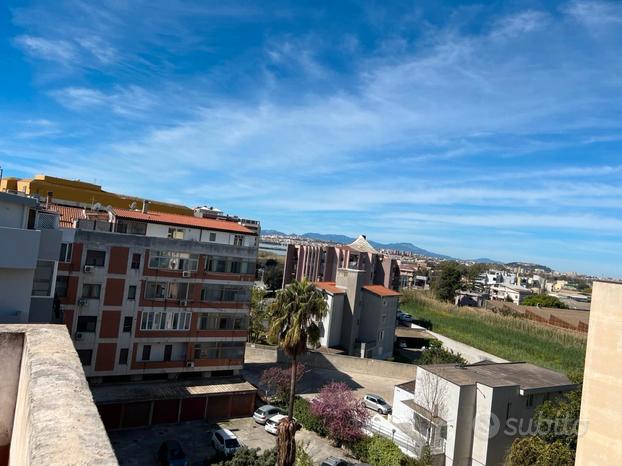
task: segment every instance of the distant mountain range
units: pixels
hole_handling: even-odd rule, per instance
[[[441,259],[453,259],[449,256],[443,255],[420,248],[410,243],[380,243],[372,240],[368,240],[371,245],[377,249],[386,249],[404,251],[423,256]],[[301,234],[288,234],[274,230],[262,230],[262,235],[287,236],[297,236],[320,241],[332,242],[344,244],[352,243],[356,239],[345,235],[313,233],[313,232]]]

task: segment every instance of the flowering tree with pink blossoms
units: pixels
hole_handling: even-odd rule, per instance
[[[317,397],[312,400],[311,405],[311,413],[316,416],[322,419],[328,432],[328,437],[338,444],[348,443],[360,439],[363,435],[363,428],[368,420],[369,416],[368,412],[362,400],[356,397],[350,388],[344,382],[333,382],[324,386]]]
[[[263,371],[261,375],[260,384],[264,386],[269,396],[273,396],[277,402],[283,404],[287,403],[289,396],[291,377],[291,367],[285,368],[274,366]],[[305,370],[305,365],[298,362],[296,365],[296,378],[295,382],[297,386],[304,374]]]

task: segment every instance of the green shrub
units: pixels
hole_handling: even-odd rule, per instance
[[[296,459],[295,466],[314,466],[313,460],[309,454],[306,450],[308,443],[304,443],[302,444],[298,444],[296,450]]]
[[[399,466],[403,460],[405,456],[396,444],[387,438],[376,435],[369,437],[365,437],[349,445],[349,449],[354,457],[363,462],[367,462],[375,466]]]
[[[460,353],[459,353],[443,348],[441,342],[437,340],[431,340],[430,347],[424,350],[421,354],[417,364],[422,365],[438,364],[453,363],[462,365],[467,363]]]
[[[517,439],[513,442],[506,461],[506,466],[573,466],[575,462],[573,452],[565,445],[559,441],[549,443],[538,437],[526,437]]]
[[[276,449],[265,450],[261,453],[259,453],[259,449],[251,449],[244,447],[236,452],[231,458],[215,463],[211,462],[217,466],[274,466],[276,463]]]
[[[396,444],[390,440],[390,439],[378,436],[373,436],[368,444],[367,455],[367,462],[368,462],[375,466],[395,466],[400,464],[405,456]]]
[[[294,405],[294,416],[301,425],[308,430],[315,432],[321,436],[327,436],[327,430],[322,419],[312,414],[310,410],[310,403],[306,400],[302,398],[296,398]]]

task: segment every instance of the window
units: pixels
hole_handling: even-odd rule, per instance
[[[245,342],[207,342],[207,343],[194,344],[194,359],[242,359],[244,355]]]
[[[144,311],[142,314],[140,330],[189,330],[190,326],[192,313],[183,311],[182,312],[152,311]]]
[[[168,238],[177,239],[184,239],[184,230],[179,228],[169,228],[168,231]]]
[[[244,261],[240,259],[236,259],[232,258],[215,256],[207,256],[205,270],[210,272],[227,273],[246,273],[255,274],[255,262],[251,261]]]
[[[233,245],[236,246],[243,246],[244,240],[244,236],[242,235],[234,235],[234,240]]]
[[[133,317],[129,316],[128,317],[124,317],[123,328],[123,332],[127,333],[131,332],[132,329]]]
[[[66,276],[57,276],[56,283],[55,292],[55,296],[61,298],[67,297],[68,289],[68,277]]]
[[[127,365],[128,357],[129,353],[129,349],[127,348],[122,348],[121,350],[120,348],[119,359],[119,365]]]
[[[533,407],[534,397],[533,395],[528,395],[526,399],[526,407],[529,407],[527,408]]]
[[[97,316],[79,316],[77,322],[77,327],[76,331],[82,333],[92,333],[96,331],[97,320]]]
[[[72,254],[72,243],[61,243],[59,262],[71,262]]]
[[[210,232],[209,235],[209,241],[211,242],[215,242],[216,240],[216,233],[214,232]]]
[[[50,296],[52,288],[52,281],[55,265],[54,261],[38,261],[34,274],[32,293],[32,296]]]
[[[79,349],[81,350],[77,350],[77,353],[81,362],[83,366],[89,366],[91,365],[92,355],[92,350],[88,349],[89,350]]]
[[[145,289],[145,298],[150,299],[163,299],[166,297],[167,289],[167,283],[147,282]]]
[[[182,300],[186,300],[188,296],[189,282],[171,282],[167,283],[147,282],[145,290],[145,298],[150,299],[161,299]]]
[[[172,352],[172,345],[168,344],[169,345],[165,345],[164,350],[164,355],[163,360],[165,361],[169,361],[171,360]]]
[[[91,250],[87,250],[85,265],[95,266],[99,267],[103,267],[105,263],[106,252],[104,251]]]
[[[243,286],[234,286],[212,285],[203,285],[201,292],[201,300],[211,302],[221,301],[226,302],[247,302],[250,298],[250,288]]]
[[[131,269],[135,269],[136,270],[140,268],[141,258],[141,254],[137,253],[132,254]]]
[[[199,330],[246,330],[248,327],[248,318],[247,314],[242,314],[238,313],[232,314],[204,313],[199,316]]]
[[[175,270],[198,271],[198,261],[199,255],[186,253],[153,250],[149,258],[149,268]]]
[[[151,349],[151,345],[144,345],[142,351],[142,359],[143,361],[147,361],[150,360]]]
[[[382,331],[379,331],[378,336],[378,341],[381,342],[384,340],[384,330],[380,330]]]
[[[101,285],[99,284],[83,284],[82,297],[82,298],[89,299],[99,299],[100,297],[101,289]]]
[[[119,233],[133,234],[138,235],[146,235],[147,225],[146,223],[123,220],[119,219],[121,220],[117,220],[115,231]]]
[[[136,298],[136,291],[137,287],[134,285],[130,285],[128,289],[128,294],[127,299],[130,300],[135,300]]]

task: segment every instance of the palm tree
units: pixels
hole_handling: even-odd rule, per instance
[[[292,360],[291,371],[288,412],[288,418],[280,423],[277,440],[278,466],[290,466],[294,464],[296,451],[295,440],[296,425],[293,419],[293,412],[296,383],[297,358],[306,351],[307,346],[317,347],[320,339],[320,329],[317,322],[322,320],[327,312],[327,305],[323,295],[313,283],[304,280],[301,282],[295,281],[279,292],[275,300],[270,307],[270,325],[268,336],[271,341],[277,341],[279,345]]]

